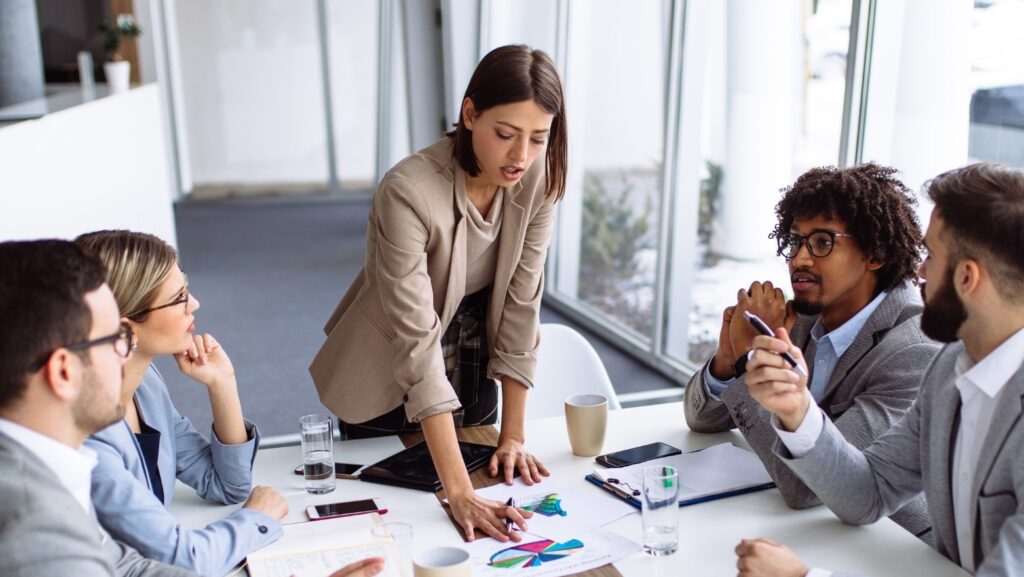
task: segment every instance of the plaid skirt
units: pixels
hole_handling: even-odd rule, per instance
[[[497,421],[497,382],[487,378],[487,367],[489,359],[488,344],[486,333],[486,317],[490,296],[490,286],[464,297],[441,339],[441,347],[446,370],[446,376],[453,388],[462,407],[452,413],[456,427],[493,424]],[[399,406],[388,413],[359,424],[348,423],[339,419],[339,432],[342,440],[374,437],[418,431],[421,425],[407,421],[404,406]]]

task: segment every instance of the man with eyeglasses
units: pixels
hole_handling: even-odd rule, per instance
[[[868,164],[846,169],[818,168],[808,171],[786,190],[776,208],[778,253],[788,260],[794,299],[788,304],[781,290],[768,282],[756,282],[739,292],[737,305],[725,309],[717,352],[689,382],[685,392],[685,416],[691,431],[711,433],[738,428],[764,463],[789,507],[800,509],[820,504],[818,497],[770,451],[776,436],[768,413],[751,396],[745,379],[746,366],[757,331],[742,317],[745,310],[760,316],[771,328],[786,327],[809,361],[809,393],[825,415],[857,446],[863,448],[898,421],[916,399],[922,375],[940,348],[922,333],[919,321],[922,306],[913,282],[920,257],[921,233],[913,208],[914,200],[907,188],[894,177],[894,169]],[[923,497],[916,498],[892,518],[913,534],[930,541],[930,525]]]
[[[105,284],[103,265],[67,241],[45,241],[0,243],[0,441],[0,567],[4,577],[48,575],[102,576],[117,575],[185,576],[193,573],[142,558],[136,551],[109,538],[96,521],[90,501],[90,478],[96,455],[81,445],[87,436],[124,416],[121,400],[122,366],[130,354],[132,332],[122,323],[111,289]]]

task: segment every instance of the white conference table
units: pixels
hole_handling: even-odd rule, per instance
[[[789,545],[808,565],[877,577],[894,576],[962,577],[969,574],[886,518],[870,526],[856,527],[844,525],[825,506],[795,512],[787,507],[778,491],[773,489],[680,508],[679,551],[673,555],[656,559],[639,552],[614,564],[623,577],[674,577],[682,575],[736,575],[734,547],[743,538],[764,537]],[[305,522],[305,507],[313,504],[376,497],[390,509],[384,520],[410,523],[414,528],[414,549],[418,551],[435,546],[460,544],[462,539],[433,494],[350,480],[338,480],[336,491],[325,495],[308,495],[303,489],[302,478],[292,472],[302,459],[298,445],[262,450],[257,455],[254,471],[254,484],[273,486],[287,498],[290,510],[283,523]],[[710,435],[694,433],[686,429],[681,402],[610,411],[604,453],[661,440],[688,452],[725,441],[747,446],[740,433],[732,432]],[[562,416],[526,422],[527,446],[552,472],[552,481],[563,487],[605,494],[583,478],[596,467],[593,459],[573,456]],[[178,482],[171,510],[185,526],[197,529],[228,514],[239,506],[216,506],[202,502],[190,488]],[[377,439],[335,443],[336,461],[361,463],[374,462],[404,447],[396,436]],[[636,512],[604,527],[638,543],[642,542],[641,517]]]

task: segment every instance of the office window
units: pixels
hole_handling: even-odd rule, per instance
[[[1024,169],[1024,37],[1020,30],[1020,23],[1024,22],[1024,0],[975,0],[971,19],[970,48],[970,89],[972,94],[970,104],[969,156],[972,161],[998,162]]]
[[[657,252],[658,212],[663,183],[661,177],[664,160],[665,119],[670,1],[648,0],[626,4],[612,0],[571,3],[568,14],[567,103],[571,151],[570,184],[562,209],[556,293],[585,306],[590,314],[602,315],[642,340],[650,340],[653,334]]]

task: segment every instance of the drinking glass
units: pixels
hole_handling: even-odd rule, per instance
[[[643,469],[642,519],[643,527],[643,551],[653,556],[671,555],[676,552],[678,545],[678,529],[679,509],[678,505],[679,487],[678,470],[672,466],[650,466]]]
[[[306,492],[314,494],[322,494],[332,492],[335,488],[336,482],[334,468],[333,439],[333,418],[327,415],[313,414],[301,417],[300,421],[301,441],[303,456],[303,467]]]

